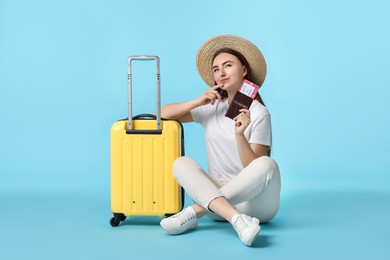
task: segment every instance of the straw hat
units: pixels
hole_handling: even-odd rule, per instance
[[[216,52],[223,48],[228,48],[233,49],[241,53],[246,59],[251,69],[251,81],[260,86],[262,85],[265,79],[266,73],[266,63],[262,54],[258,48],[254,44],[247,40],[241,37],[233,35],[228,35],[227,34],[213,37],[206,41],[199,49],[196,58],[196,62],[197,68],[201,77],[210,87],[214,86],[215,82],[212,71],[212,59]]]

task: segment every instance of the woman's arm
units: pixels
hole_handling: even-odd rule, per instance
[[[261,156],[267,155],[267,151],[268,147],[263,145],[257,144],[249,144],[249,143],[244,134],[245,129],[247,128],[251,121],[250,118],[250,114],[249,110],[245,109],[240,109],[241,114],[235,118],[236,122],[235,136],[238,150],[241,162],[244,167],[248,166],[251,162]]]
[[[175,103],[166,105],[161,108],[161,117],[168,119],[173,119],[177,120],[181,122],[192,122],[193,120],[191,113],[191,110],[199,106],[205,105],[210,103],[213,104],[217,99],[221,100],[221,97],[217,90],[221,85],[217,85],[207,90],[199,97],[193,100],[188,101],[179,103]]]
[[[243,135],[237,135],[236,133],[236,140],[239,154],[241,162],[243,166],[244,167],[248,166],[252,161],[260,157],[261,156],[267,155],[267,151],[268,147],[263,145],[257,144],[249,144],[245,136]]]
[[[166,105],[161,108],[161,117],[163,118],[170,119],[174,119],[184,123],[185,122],[192,122],[193,120],[192,116],[190,111],[195,108],[198,107],[196,100],[191,100],[186,102],[176,103]]]

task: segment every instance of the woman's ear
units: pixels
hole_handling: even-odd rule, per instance
[[[248,73],[245,65],[243,67],[243,76],[244,78],[247,74]]]

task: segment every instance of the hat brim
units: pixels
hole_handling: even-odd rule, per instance
[[[212,71],[212,64],[215,53],[224,48],[229,48],[237,51],[241,53],[246,59],[251,69],[251,81],[260,86],[262,85],[265,79],[266,73],[266,63],[262,54],[260,50],[251,42],[241,37],[233,35],[221,35],[208,39],[199,49],[196,58],[196,65],[199,73],[201,77],[209,87],[216,85]]]

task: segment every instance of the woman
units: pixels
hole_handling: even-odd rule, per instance
[[[211,87],[197,98],[186,102],[166,105],[162,109],[162,118],[175,119],[181,122],[198,122],[203,126],[204,130],[208,160],[208,172],[204,171],[195,161],[188,157],[181,157],[176,160],[173,166],[175,178],[195,203],[173,216],[163,219],[160,224],[169,234],[179,234],[197,227],[198,219],[206,215],[218,220],[227,220],[232,224],[242,242],[250,247],[260,231],[259,219],[263,222],[267,222],[275,216],[279,208],[280,190],[280,176],[278,167],[274,160],[268,157],[271,145],[271,134],[270,115],[258,93],[249,109],[241,109],[239,115],[232,120],[224,115],[245,78],[261,86],[265,78],[266,66],[263,56],[255,45],[243,38],[231,35],[222,35],[212,38],[205,42],[200,48],[197,55],[197,67],[202,79]]]

